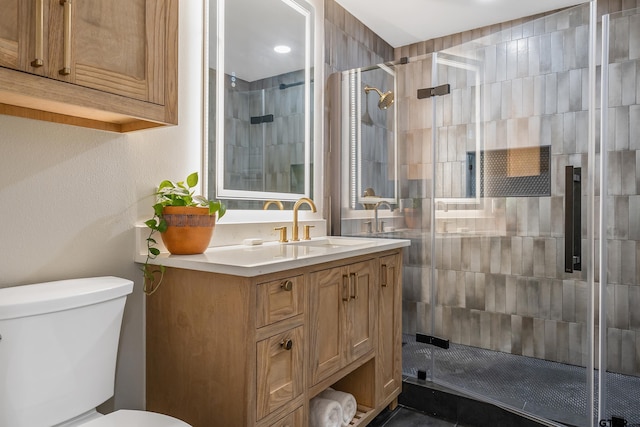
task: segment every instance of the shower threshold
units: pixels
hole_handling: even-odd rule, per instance
[[[587,396],[586,371],[581,367],[452,343],[447,350],[416,342],[414,335],[403,334],[403,374],[405,386],[416,385],[433,390],[443,391],[448,389],[454,395],[464,396],[497,404],[510,410],[529,414],[536,418],[554,421],[548,425],[582,426],[585,422]],[[630,425],[640,423],[640,408],[636,405],[640,398],[640,378],[621,374],[607,373],[609,413],[625,417]],[[418,371],[424,371],[432,381],[418,380]],[[595,381],[597,394],[597,376],[596,372]],[[545,425],[536,423],[523,425]],[[414,387],[404,387],[409,390]]]

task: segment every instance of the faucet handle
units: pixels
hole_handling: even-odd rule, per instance
[[[310,240],[310,229],[314,227],[316,227],[312,225],[304,225],[304,231],[303,240]]]
[[[288,242],[287,237],[287,228],[286,226],[282,226],[280,227],[275,227],[274,230],[279,231],[280,231],[280,235],[279,240],[280,243],[284,243]]]

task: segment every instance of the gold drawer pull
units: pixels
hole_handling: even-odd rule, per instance
[[[290,339],[285,339],[280,342],[280,346],[284,349],[287,350],[291,350],[293,346],[293,341]]]
[[[44,65],[43,56],[44,58],[43,36],[44,38],[44,9],[43,0],[36,0],[35,19],[35,51],[34,60],[30,63],[34,67],[40,67]]]
[[[283,290],[288,292],[292,291],[293,287],[293,282],[290,280],[286,280],[282,282],[280,286]]]
[[[64,75],[69,75],[71,72],[71,37],[72,17],[71,0],[60,0],[60,5],[64,6],[64,39],[63,62],[63,68],[59,70],[59,74]]]

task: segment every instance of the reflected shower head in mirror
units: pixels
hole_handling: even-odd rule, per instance
[[[374,87],[366,86],[364,88],[365,93],[369,93],[369,91],[373,90],[377,92],[380,98],[378,104],[378,108],[385,110],[394,103],[394,95],[392,91],[388,91],[383,93],[378,89]]]

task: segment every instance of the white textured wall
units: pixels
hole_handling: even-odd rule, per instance
[[[115,408],[144,408],[144,298],[141,288],[141,274],[133,262],[134,242],[133,223],[150,215],[152,198],[146,197],[162,179],[182,179],[190,172],[200,170],[201,160],[202,3],[198,1],[180,1],[179,77],[179,126],[121,135],[0,115],[0,287],[71,278],[104,275],[114,275],[134,280],[135,288],[127,303],[120,347],[115,403]]]

